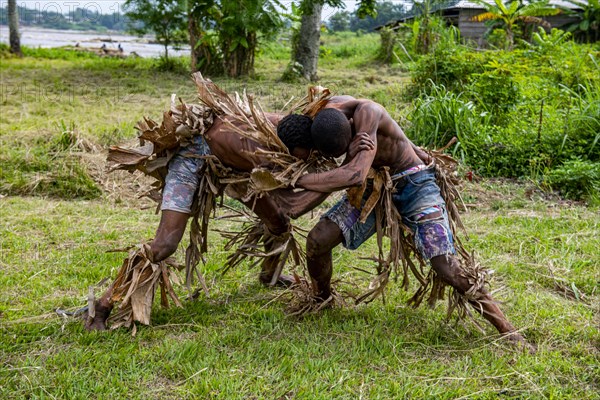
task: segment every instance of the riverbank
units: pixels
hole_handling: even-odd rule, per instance
[[[21,40],[21,45],[35,48],[39,47],[44,48],[53,48],[78,45],[84,47],[101,49],[103,45],[108,49],[118,51],[119,44],[123,49],[123,54],[128,55],[134,53],[142,57],[158,57],[164,54],[164,46],[154,43],[154,37],[150,35],[139,37],[125,34],[122,32],[104,32],[90,31],[58,30],[25,26],[20,28]],[[189,46],[184,46],[176,48],[169,46],[169,54],[175,56],[188,56],[190,51]],[[8,38],[9,34],[7,26],[0,25],[0,43],[8,43]]]

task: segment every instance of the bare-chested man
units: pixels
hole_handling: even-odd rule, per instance
[[[314,145],[322,154],[337,157],[345,153],[353,135],[371,139],[369,148],[360,152],[342,167],[323,173],[303,175],[295,185],[308,190],[326,193],[360,185],[365,181],[370,168],[388,167],[395,185],[393,200],[404,222],[413,232],[417,249],[442,280],[463,294],[472,287],[461,273],[461,268],[455,249],[446,211],[446,206],[435,180],[435,175],[431,165],[426,165],[429,157],[420,149],[416,148],[382,106],[372,101],[345,96],[332,97],[322,112],[316,115],[311,129]],[[324,301],[331,295],[332,259],[332,249],[341,243],[348,249],[356,249],[376,232],[375,210],[363,224],[358,221],[360,213],[345,197],[329,210],[310,232],[307,241],[307,261],[315,295]],[[483,290],[481,299],[476,308],[500,333],[518,342],[524,342],[523,338],[506,318],[489,293]]]
[[[224,165],[240,171],[251,171],[254,167],[268,166],[268,159],[257,154],[256,150],[260,147],[257,142],[244,138],[230,128],[219,118],[215,118],[215,122],[204,135],[195,137],[191,145],[180,149],[170,162],[161,205],[161,218],[155,237],[149,244],[154,263],[164,260],[175,252],[183,236],[191,211],[192,204],[197,191],[200,178],[199,172],[204,162],[199,156],[211,154],[217,157]],[[329,194],[324,192],[296,191],[285,189],[277,189],[257,199],[252,199],[244,204],[253,210],[272,234],[279,235],[288,231],[290,218],[296,218],[320,204]],[[278,114],[265,114],[274,125],[279,125],[278,134],[292,155],[303,159],[307,158],[312,147],[311,130],[312,120],[307,116],[293,115],[286,118]],[[106,330],[106,322],[113,308],[111,300],[112,285],[96,303],[94,319],[86,323],[86,328],[92,330]],[[271,256],[263,261],[259,279],[264,284],[270,284],[279,260],[279,256]],[[361,143],[358,139],[352,143],[349,154],[355,154],[359,151],[370,147],[369,142]],[[291,283],[291,278],[283,275],[279,279],[278,284],[285,285]]]

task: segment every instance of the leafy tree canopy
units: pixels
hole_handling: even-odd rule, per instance
[[[373,31],[376,27],[381,26],[387,23],[402,18],[406,13],[406,7],[401,3],[389,1],[368,2],[363,1],[357,10],[350,15],[350,30],[355,31],[361,30],[368,31]]]
[[[168,58],[168,46],[172,44],[183,43],[187,41],[187,8],[185,3],[179,0],[126,0],[124,7],[127,15],[133,23],[130,26],[130,30],[135,33],[141,35],[152,32],[155,34],[156,40],[164,46],[165,50],[165,57]]]

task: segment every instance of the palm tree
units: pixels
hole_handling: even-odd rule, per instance
[[[500,23],[506,31],[509,47],[511,50],[514,44],[514,32],[515,26],[519,23],[532,23],[544,26],[549,28],[551,24],[539,17],[550,16],[559,14],[562,11],[549,5],[549,0],[544,0],[530,3],[525,5],[519,0],[509,1],[504,5],[501,0],[494,0],[495,4],[491,4],[483,0],[472,0],[481,6],[487,11],[483,13],[475,16],[471,19],[478,22],[489,21],[495,21]]]
[[[566,0],[567,2],[576,6],[583,11],[577,12],[565,8],[564,11],[570,15],[574,16],[577,20],[569,24],[565,27],[567,31],[574,33],[575,38],[579,41],[590,43],[600,40],[600,0],[594,0],[580,1],[574,0]]]
[[[20,45],[20,39],[18,27],[19,25],[18,11],[17,9],[16,0],[8,0],[8,6],[9,28],[9,35],[10,51],[18,56],[22,56],[22,53]]]

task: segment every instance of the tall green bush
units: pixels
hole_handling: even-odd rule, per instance
[[[484,72],[484,66],[487,62],[488,55],[484,53],[475,53],[459,47],[448,47],[444,46],[436,49],[433,53],[418,60],[411,72],[412,83],[409,88],[410,95],[417,95],[420,93],[430,93],[433,87],[432,84],[438,85],[442,85],[449,90],[456,90],[461,91],[470,80],[472,74]]]
[[[574,159],[566,162],[561,166],[549,172],[544,180],[548,185],[557,190],[567,197],[577,200],[585,199],[593,203],[600,204],[600,163],[593,162]]]
[[[512,77],[511,71],[509,65],[492,62],[487,65],[488,70],[481,73],[474,73],[469,76],[470,84],[467,89],[471,96],[486,110],[494,117],[493,122],[496,124],[502,125],[506,123],[505,115],[517,104],[520,94],[519,89]]]

